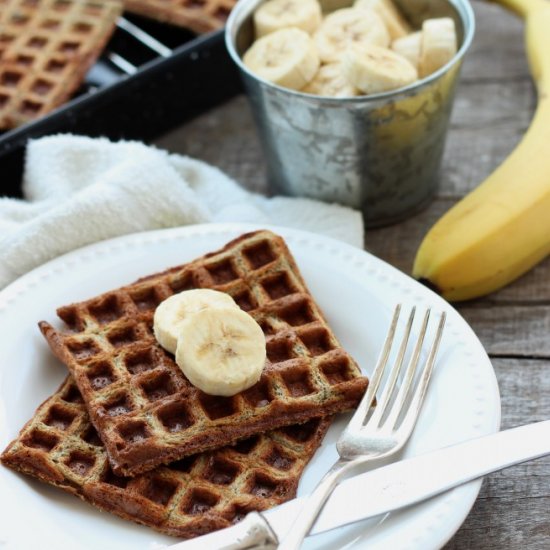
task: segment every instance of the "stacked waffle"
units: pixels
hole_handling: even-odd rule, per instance
[[[58,314],[67,326],[63,331],[41,322],[41,329],[54,353],[68,368],[71,374],[55,395],[44,403],[2,455],[3,464],[70,491],[102,509],[170,534],[187,538],[232,524],[251,510],[263,510],[293,497],[302,471],[315,452],[328,427],[327,415],[354,408],[368,383],[351,357],[343,350],[311,296],[283,239],[263,230],[240,237],[222,249],[190,263],[143,279],[90,300],[58,309]],[[192,288],[210,288],[227,293],[260,324],[266,336],[267,360],[261,380],[249,389],[229,398],[209,396],[191,385],[174,362],[174,358],[158,345],[152,333],[154,308],[168,296]]]

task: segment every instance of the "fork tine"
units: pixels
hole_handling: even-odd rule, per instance
[[[397,304],[395,308],[391,324],[385,341],[372,376],[366,391],[361,401],[346,428],[346,430],[359,429],[363,424],[366,416],[372,405],[388,360],[394,337],[401,309],[401,304]]]
[[[400,433],[400,437],[408,438],[414,427],[422,406],[422,405],[431,376],[446,320],[446,313],[442,312],[435,337],[428,355],[421,378],[410,405],[401,425],[398,430]]]
[[[393,430],[396,425],[404,406],[415,376],[420,357],[429,320],[431,310],[427,309],[425,314],[422,323],[420,332],[412,355],[406,370],[404,379],[396,399],[387,418],[384,423],[384,427]]]
[[[378,427],[381,419],[391,400],[396,384],[399,375],[401,371],[414,319],[416,310],[416,307],[412,307],[399,350],[394,364],[390,372],[390,376],[385,386],[382,394],[374,412],[368,422],[368,424]]]

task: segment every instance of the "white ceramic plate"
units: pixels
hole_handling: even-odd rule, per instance
[[[312,292],[344,346],[369,375],[388,327],[394,305],[398,302],[448,311],[448,321],[432,383],[418,425],[405,453],[412,455],[496,431],[500,421],[500,404],[497,384],[491,364],[476,336],[459,314],[440,298],[407,276],[367,253],[339,242],[308,233],[279,228],[273,228],[286,239]],[[39,320],[55,321],[55,307],[86,298],[132,281],[138,277],[191,260],[204,253],[218,248],[234,237],[253,228],[247,225],[205,225],[137,234],[95,244],[68,254],[44,265],[21,278],[0,293],[0,449],[4,448],[31,416],[39,404],[54,391],[66,374],[64,367],[53,358],[36,325]],[[100,512],[70,495],[0,467],[0,547],[21,550],[26,548],[148,550],[176,542],[151,530]],[[364,522],[312,538],[307,544],[307,548],[411,548],[424,550],[442,546],[456,531],[468,513],[481,486],[478,480],[410,509],[387,515],[381,520]],[[341,418],[332,427],[321,448],[303,476],[299,492],[306,495],[336,457],[334,444],[346,418]]]

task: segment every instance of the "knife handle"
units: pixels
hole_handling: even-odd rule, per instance
[[[271,550],[277,550],[278,541],[276,536],[266,519],[259,512],[251,512],[240,522],[243,528],[243,534],[227,545],[220,548],[219,550],[250,550],[254,549]]]

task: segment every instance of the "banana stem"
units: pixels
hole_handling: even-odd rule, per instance
[[[518,15],[524,18],[530,13],[550,3],[546,0],[490,0],[493,2],[503,6],[508,9],[514,12]]]

